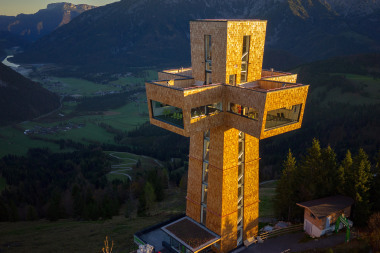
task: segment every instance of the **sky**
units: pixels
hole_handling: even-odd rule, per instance
[[[108,4],[119,0],[0,0],[0,15],[14,16],[21,13],[28,14],[34,13],[41,9],[46,8],[47,4],[51,3],[60,2],[69,2],[75,4],[87,4],[97,6]]]

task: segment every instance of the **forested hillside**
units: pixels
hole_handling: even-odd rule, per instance
[[[310,147],[308,147],[306,152],[299,154],[295,157],[289,149],[287,157],[284,161],[282,175],[277,185],[275,201],[275,208],[277,216],[283,219],[300,221],[303,217],[303,209],[296,206],[296,203],[332,196],[339,194],[351,197],[355,203],[353,207],[353,214],[350,219],[353,219],[355,225],[362,226],[366,224],[370,216],[373,212],[380,211],[380,152],[378,152],[377,157],[371,161],[364,150],[352,147],[353,154],[350,150],[346,150],[344,158],[338,159],[334,150],[329,146],[321,148],[319,141],[314,139]]]
[[[59,107],[59,97],[55,94],[45,89],[39,84],[30,80],[19,74],[10,68],[0,63],[0,125],[3,125],[18,122],[34,118],[38,116],[49,112]]]
[[[308,147],[308,143],[315,137],[319,139],[322,145],[331,145],[335,150],[340,158],[344,156],[347,149],[355,149],[362,147],[372,158],[380,148],[380,105],[380,54],[372,54],[333,58],[328,60],[303,65],[294,70],[299,73],[298,82],[310,85],[303,122],[301,129],[282,135],[263,140],[261,145],[262,163],[261,171],[263,178],[272,178],[280,166],[284,156],[290,147],[295,154],[301,153]]]

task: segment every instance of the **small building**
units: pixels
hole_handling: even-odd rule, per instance
[[[304,215],[304,229],[306,233],[313,237],[319,237],[330,231],[333,231],[335,227],[333,225],[343,213],[344,217],[349,217],[351,214],[351,207],[355,201],[352,198],[339,195],[335,195],[337,196],[333,196],[305,202],[297,203],[298,206],[305,208]]]

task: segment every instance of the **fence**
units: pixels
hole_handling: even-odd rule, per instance
[[[263,240],[278,236],[289,233],[301,231],[303,230],[303,224],[296,224],[298,225],[293,225],[285,228],[273,230],[273,231],[259,233],[260,238]]]

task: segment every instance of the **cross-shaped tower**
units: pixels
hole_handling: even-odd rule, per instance
[[[298,75],[294,74],[262,69],[265,36],[267,22],[262,20],[216,20],[198,20],[190,22],[190,35],[192,68],[168,70],[159,73],[159,80],[145,83],[149,109],[150,123],[190,138],[186,216],[204,226],[198,226],[215,235],[215,239],[200,245],[192,244],[176,232],[181,229],[179,222],[163,229],[180,245],[178,251],[190,251],[197,252],[212,245],[214,251],[227,252],[243,243],[243,241],[258,234],[259,200],[259,140],[300,128],[302,121],[308,89],[308,85],[295,83]]]

